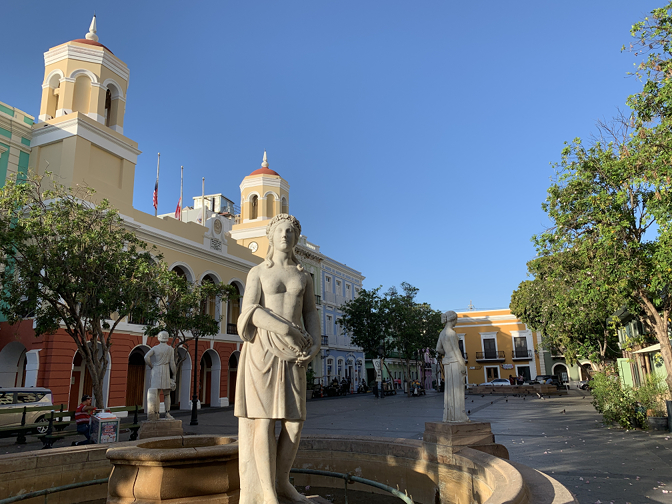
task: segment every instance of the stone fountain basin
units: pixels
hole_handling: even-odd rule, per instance
[[[232,504],[238,502],[239,488],[238,461],[238,444],[235,438],[219,436],[177,436],[149,440],[130,447],[113,448],[108,450],[106,456],[114,466],[109,480],[107,503],[112,504],[150,504],[165,503],[176,504],[206,502],[214,504]]]

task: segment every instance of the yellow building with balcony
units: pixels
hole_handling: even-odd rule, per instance
[[[539,360],[538,349],[541,342],[541,334],[532,331],[521,321],[512,314],[509,309],[498,309],[494,310],[477,310],[458,312],[458,319],[455,330],[459,338],[459,344],[465,358],[467,369],[467,382],[471,384],[480,384],[496,378],[505,378],[522,375],[526,380],[533,379],[539,374],[544,374],[543,365]]]

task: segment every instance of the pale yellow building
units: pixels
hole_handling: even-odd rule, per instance
[[[471,384],[480,384],[496,378],[505,378],[521,375],[526,379],[533,379],[539,374],[546,373],[541,368],[538,351],[541,341],[541,334],[529,330],[526,325],[514,316],[508,308],[498,310],[478,310],[458,312],[458,319],[455,330],[458,335],[467,366],[467,382]]]

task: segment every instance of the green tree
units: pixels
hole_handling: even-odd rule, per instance
[[[440,318],[441,314],[426,303],[419,303],[415,300],[419,289],[403,281],[401,285],[402,293],[392,286],[385,295],[389,301],[389,317],[391,333],[394,347],[405,364],[407,381],[410,384],[411,369],[411,360],[417,365],[422,362],[421,355],[426,348],[435,349],[436,341],[442,327]],[[406,391],[410,397],[411,389],[409,384]]]
[[[407,380],[410,376],[411,361],[417,362],[422,351],[427,348],[433,350],[442,327],[440,319],[440,312],[432,309],[430,305],[415,301],[419,289],[403,281],[401,285],[401,293],[393,286],[382,297],[379,292],[382,287],[372,290],[361,289],[359,296],[341,306],[343,315],[339,322],[352,336],[352,340],[355,345],[362,347],[367,354],[381,357],[381,365],[385,365],[385,359],[394,351],[405,361]]]
[[[599,124],[597,136],[587,145],[577,138],[563,149],[560,163],[556,164],[557,175],[548,191],[548,197],[543,206],[553,224],[548,230],[534,238],[539,254],[544,257],[571,250],[584,259],[596,258],[590,264],[591,271],[603,288],[617,293],[627,301],[627,308],[633,313],[642,313],[644,323],[659,342],[667,374],[667,386],[672,392],[672,349],[669,336],[670,311],[672,307],[672,296],[670,282],[672,270],[672,122],[670,115],[672,104],[672,2],[631,27],[634,40],[629,49],[644,57],[634,73],[643,81],[643,89],[627,99],[632,113],[609,124]],[[584,285],[580,292],[585,297],[592,287]]]
[[[158,278],[159,288],[157,292],[156,302],[146,317],[150,323],[144,332],[150,336],[156,336],[161,331],[166,330],[171,337],[171,344],[175,350],[175,357],[178,370],[185,358],[181,357],[178,351],[180,347],[188,348],[190,342],[196,337],[214,336],[220,332],[219,326],[222,316],[217,313],[210,313],[208,307],[212,304],[218,306],[222,303],[237,298],[238,294],[234,286],[221,283],[217,284],[211,281],[204,281],[200,283],[191,283],[185,278],[168,269],[162,264]]]
[[[351,336],[351,342],[362,348],[364,352],[374,358],[377,356],[381,358],[381,366],[384,365],[385,359],[394,348],[389,317],[389,301],[386,296],[381,296],[379,292],[381,287],[372,290],[360,289],[358,297],[343,304],[340,308],[343,316],[337,321]]]
[[[8,180],[0,192],[0,304],[2,312],[13,325],[27,318],[34,319],[36,336],[52,334],[60,328],[73,338],[91,376],[96,404],[103,406],[103,380],[109,359],[109,350],[115,330],[120,322],[132,313],[142,314],[151,311],[157,294],[156,263],[149,251],[149,247],[124,226],[124,221],[105,199],[97,205],[91,201],[93,190],[85,188],[69,189],[54,183],[49,177],[33,176],[19,183]]]
[[[534,279],[523,281],[512,295],[510,306],[511,312],[534,330],[542,333],[545,348],[562,350],[568,363],[572,364],[581,359],[588,359],[597,370],[602,369],[606,360],[618,355],[617,335],[615,327],[618,320],[613,314],[623,305],[624,299],[615,291],[596,278],[590,261],[571,250],[538,258],[527,263],[528,273]]]

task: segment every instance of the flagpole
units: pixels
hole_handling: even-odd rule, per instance
[[[156,198],[155,213],[155,217],[157,216],[158,212],[158,187],[159,179],[160,159],[160,153],[158,153],[157,156],[157,167],[156,188]]]
[[[180,197],[180,221],[182,221],[182,217],[183,199],[183,166],[181,166],[181,178]]]
[[[203,176],[202,181],[202,225],[205,226],[205,215],[204,196],[204,182],[205,178]]]

